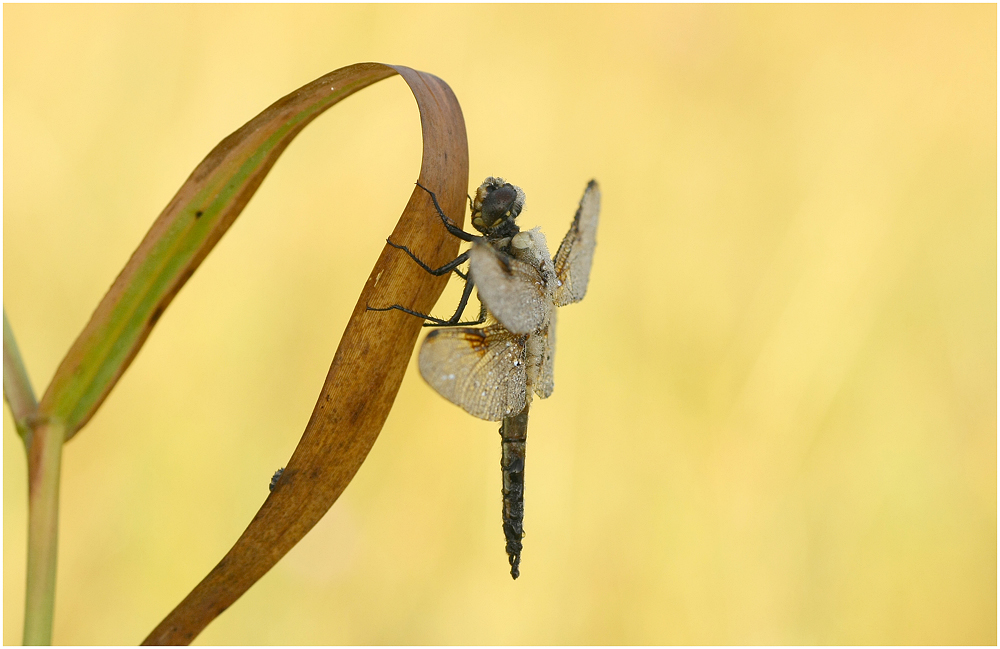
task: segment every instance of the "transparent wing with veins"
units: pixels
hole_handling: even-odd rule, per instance
[[[544,341],[544,346],[540,354],[541,358],[538,368],[538,375],[533,382],[533,391],[541,398],[546,399],[552,394],[554,387],[554,359],[556,340],[556,318],[557,311],[553,309],[549,322],[545,331],[536,335]]]
[[[552,308],[552,300],[541,273],[531,265],[520,260],[500,253],[487,244],[476,242],[469,251],[470,275],[478,290],[480,299],[494,317],[512,333],[532,333],[544,325]]]
[[[422,376],[439,394],[475,417],[490,421],[497,421],[520,412],[526,404],[527,377],[525,363],[527,336],[511,333],[503,325],[496,324],[481,328],[454,328],[433,330],[424,340],[419,355],[419,368]]]
[[[553,260],[558,284],[554,291],[555,306],[563,306],[580,301],[586,295],[595,244],[601,198],[600,187],[593,179],[587,186],[569,231],[564,238]]]

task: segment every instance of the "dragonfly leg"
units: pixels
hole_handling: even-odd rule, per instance
[[[376,307],[366,306],[366,310],[371,311],[385,312],[393,310],[398,310],[413,316],[429,321],[434,324],[424,326],[465,326],[481,324],[481,321],[457,322],[441,319],[409,309],[400,305],[390,305],[392,306],[382,308]]]
[[[453,272],[463,279],[465,283],[461,299],[455,312],[452,317],[446,320],[423,314],[398,304],[383,308],[366,306],[366,310],[379,311],[399,310],[403,312],[426,320],[423,326],[464,326],[481,324],[485,322],[487,313],[484,305],[481,304],[480,312],[478,318],[473,321],[461,321],[461,317],[468,303],[474,284],[467,274],[457,268],[469,258],[469,251],[464,252],[452,261],[438,268],[432,268],[420,259],[407,247],[393,242],[387,239],[389,245],[404,252],[425,271],[433,275],[438,276]],[[445,215],[438,202],[435,193],[419,183],[415,184],[428,193],[443,224],[450,234],[464,241],[470,242],[480,238],[465,232],[459,228]]]
[[[424,326],[463,326],[477,324],[482,324],[486,318],[486,311],[485,307],[481,302],[480,314],[476,321],[464,322],[459,322],[461,315],[464,311],[468,302],[474,283],[472,279],[467,279],[464,289],[457,308],[452,317],[446,321],[439,321],[433,320],[429,323],[425,323]]]
[[[394,243],[390,239],[386,239],[387,243],[391,246],[404,252],[425,271],[436,276],[441,276],[453,271],[463,279],[467,279],[467,275],[456,267],[468,260],[469,254],[468,252],[463,253],[454,260],[436,269],[432,268],[420,259],[406,246]]]
[[[476,320],[472,321],[451,323],[452,321],[424,323],[423,327],[435,327],[458,326],[462,326],[479,325],[485,323],[487,318],[487,309],[481,302],[480,312]]]
[[[445,227],[452,235],[466,242],[470,242],[479,238],[466,232],[459,227],[445,215],[438,202],[435,193],[417,182],[416,185],[428,193],[431,198],[435,208]]]
[[[475,321],[460,321],[461,316],[464,311],[469,299],[474,284],[472,280],[467,280],[458,306],[452,317],[446,320],[434,317],[427,314],[423,314],[403,306],[397,304],[382,308],[366,306],[366,310],[383,312],[391,310],[399,310],[405,313],[427,320],[424,326],[465,326],[482,324],[486,319],[486,311],[485,306],[481,304],[479,316]]]

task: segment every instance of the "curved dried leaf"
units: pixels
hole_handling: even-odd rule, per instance
[[[62,361],[39,404],[40,417],[55,417],[65,422],[67,439],[85,426],[132,361],[167,306],[242,211],[284,149],[301,130],[325,110],[364,87],[398,73],[394,67],[375,63],[363,63],[335,70],[279,100],[216,146],[193,172],[153,224]]]
[[[441,207],[452,216],[463,215],[468,181],[468,153],[464,119],[451,89],[437,77],[400,66],[366,63],[340,68],[281,99],[219,144],[200,164],[153,225],[62,362],[41,403],[42,416],[57,416],[67,423],[67,438],[86,423],[128,366],[167,305],[240,213],[274,162],[295,135],[316,116],[348,95],[389,76],[400,74],[414,93],[420,112],[424,147],[419,183],[434,189]],[[373,268],[350,319],[307,427],[277,486],[229,553],[147,638],[145,644],[186,644],[251,586],[309,531],[340,495],[367,456],[389,412],[422,325],[420,320],[398,312],[366,312],[366,304],[406,303],[427,313],[440,295],[448,278],[413,271],[411,260],[387,245]],[[437,225],[437,213],[427,193],[415,187],[391,238],[405,242],[423,258],[440,265],[456,256],[459,242]]]

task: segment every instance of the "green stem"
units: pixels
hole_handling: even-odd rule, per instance
[[[34,440],[28,451],[29,477],[29,504],[27,578],[23,645],[51,645],[58,539],[58,510],[61,456],[65,430],[63,423],[57,420],[51,420],[34,427]]]
[[[4,396],[27,451],[29,490],[27,576],[23,644],[28,645],[51,645],[58,541],[58,507],[62,449],[66,427],[59,419],[39,420],[38,406],[5,311],[3,317],[3,382]]]

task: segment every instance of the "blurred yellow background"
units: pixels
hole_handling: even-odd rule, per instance
[[[469,135],[472,186],[494,173],[523,186],[528,198],[521,225],[544,227],[554,250],[590,177],[603,185],[603,212],[589,293],[583,303],[561,310],[554,396],[532,406],[526,479],[526,535],[521,579],[511,581],[502,544],[498,425],[473,419],[432,392],[412,364],[383,433],[356,478],[318,527],[198,639],[198,644],[455,643],[997,643],[996,250],[996,6],[4,6],[4,303],[38,394],[152,221],[211,147],[278,98],[334,68],[369,60],[407,65],[445,78],[462,103]],[[349,98],[307,128],[285,153],[237,223],[178,296],[111,397],[65,452],[54,641],[63,644],[136,644],[222,558],[264,500],[272,471],[286,463],[303,429],[360,288],[413,187],[420,160],[419,119],[412,96],[397,76]],[[21,641],[27,473],[21,443],[4,414],[4,643]],[[451,285],[436,310],[447,315],[459,292]]]

